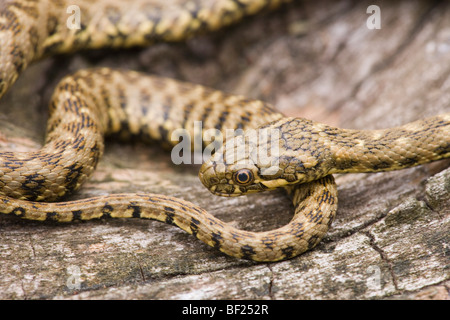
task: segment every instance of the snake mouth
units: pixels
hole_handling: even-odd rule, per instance
[[[229,185],[218,184],[212,186],[208,189],[211,193],[218,196],[227,197],[235,197],[243,195],[241,194],[243,193],[238,193],[230,192],[226,191],[229,189]]]

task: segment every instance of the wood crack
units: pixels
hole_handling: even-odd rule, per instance
[[[398,282],[398,280],[393,269],[393,263],[388,257],[388,256],[384,250],[377,245],[375,239],[374,235],[373,235],[368,231],[364,232],[363,232],[369,239],[369,243],[372,248],[379,253],[380,256],[382,260],[383,261],[387,264],[388,268],[394,287],[396,291],[399,291]]]
[[[267,264],[267,266],[270,271],[270,279],[268,287],[268,293],[269,297],[271,300],[275,300],[273,289],[275,276],[274,272],[270,264]]]

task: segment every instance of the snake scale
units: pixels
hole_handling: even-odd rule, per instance
[[[206,243],[231,256],[259,261],[275,261],[293,257],[315,246],[326,233],[335,215],[337,204],[337,189],[332,174],[350,172],[374,172],[400,169],[444,158],[450,157],[450,113],[385,130],[365,131],[339,129],[305,119],[285,117],[267,103],[231,95],[197,85],[126,71],[101,68],[80,71],[63,79],[57,87],[51,101],[45,145],[38,151],[24,153],[0,152],[0,212],[28,219],[62,221],[86,220],[103,217],[148,218],[176,225]],[[80,29],[67,28],[67,9],[74,1],[60,0],[7,0],[0,3],[0,98],[6,92],[30,63],[52,55],[86,49],[144,46],[161,41],[179,41],[202,32],[216,30],[262,10],[275,8],[285,1],[273,0],[167,1],[162,5],[148,0],[118,1],[99,0],[75,1],[82,15]],[[55,202],[78,189],[94,170],[103,152],[105,135],[136,136],[174,146],[178,142],[169,139],[175,130],[183,127],[192,137],[195,121],[202,121],[204,129],[246,129],[245,134],[231,138],[201,167],[199,175],[201,181],[212,193],[224,196],[233,196],[283,187],[290,193],[295,208],[294,217],[287,225],[272,231],[250,232],[233,228],[192,203],[173,197],[154,194],[118,194],[66,202]],[[267,151],[260,129],[270,129],[278,133],[278,152],[269,152],[264,159],[257,156],[259,148]],[[233,157],[242,144],[248,147]]]

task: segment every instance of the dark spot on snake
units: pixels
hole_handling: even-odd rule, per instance
[[[339,131],[335,128],[330,127],[326,127],[322,132],[327,135],[330,136],[334,137],[339,136]]]
[[[213,107],[212,103],[209,103],[208,105],[203,108],[201,116],[199,118],[201,123],[205,123],[208,116],[213,108]]]
[[[145,106],[141,106],[141,112],[143,116],[146,116],[148,112],[148,108]]]
[[[41,158],[45,159],[48,158],[54,158],[54,156],[56,156],[60,157],[67,147],[70,146],[70,141],[66,140],[58,140],[58,138],[56,138],[55,147],[55,151],[51,153],[47,154],[42,154]]]
[[[169,103],[169,105],[165,104],[163,106],[163,122],[165,122],[169,119],[169,115],[171,108]]]
[[[35,173],[36,174],[32,174],[24,176],[25,180],[22,184],[21,186],[24,191],[24,195],[26,195],[27,199],[32,201],[37,199],[39,195],[41,195],[42,191],[41,193],[42,188],[44,188],[45,178],[39,174]]]
[[[222,130],[223,123],[224,123],[223,121],[219,121],[215,126],[215,130],[216,129],[220,131]]]
[[[382,161],[376,164],[373,164],[371,168],[372,169],[376,171],[385,169],[391,167],[392,164],[384,161]]]
[[[68,170],[68,174],[66,176],[66,188],[70,191],[72,191],[77,187],[78,181],[82,176],[83,174],[83,165],[79,163],[75,163],[67,167],[64,167],[64,169]],[[97,163],[92,164],[95,166],[96,164]]]
[[[321,210],[317,209],[317,210],[310,211],[308,215],[306,215],[309,219],[308,221],[315,224],[319,223],[323,216],[323,214]],[[318,198],[317,200],[320,205],[321,203],[321,198]]]
[[[213,245],[214,248],[220,248],[221,246],[221,242],[223,239],[222,235],[221,235],[220,231],[218,232],[212,232],[211,234],[211,238],[214,244]]]
[[[82,220],[81,218],[82,214],[82,210],[76,210],[72,211],[72,220],[75,221]]]
[[[440,120],[439,120],[435,123],[434,128],[444,127],[449,125],[449,121],[447,121],[443,119],[442,119]],[[419,130],[418,132],[420,133]]]
[[[171,212],[171,213],[175,212],[175,209],[174,209],[170,207],[165,206],[164,208],[165,212]]]
[[[298,222],[296,223],[295,223],[292,229],[295,236],[300,239],[303,239],[304,233],[304,224],[302,222]]]
[[[267,238],[263,238],[261,241],[261,242],[267,249],[272,250],[273,250],[274,242],[274,240],[268,237]]]
[[[294,248],[292,246],[288,246],[286,247],[281,249],[281,252],[282,250],[284,256],[287,258],[291,258],[293,256],[294,252]]]
[[[84,143],[83,143],[85,140],[84,136],[78,135],[77,135],[73,143],[73,148],[78,150],[82,150],[84,146]]]
[[[66,112],[71,112],[77,115],[81,115],[79,113],[79,111],[81,108],[82,103],[78,97],[74,97],[72,98],[66,99],[63,104],[64,110]],[[78,88],[73,86],[67,86],[69,87],[64,89],[69,92],[78,91]]]
[[[9,159],[9,160],[3,162],[4,167],[7,168],[12,169],[16,169],[21,166],[23,165],[23,161],[21,161],[13,159]],[[6,158],[6,154],[4,154],[5,159]]]
[[[106,203],[101,210],[102,214],[106,217],[110,217],[112,212],[114,211],[112,210],[114,210],[112,206]]]
[[[124,110],[127,109],[127,106],[125,94],[123,90],[124,89],[119,88],[119,92],[118,101],[119,99],[120,108]]]
[[[221,125],[222,126],[225,122],[229,114],[229,111],[223,111],[219,118],[219,122]]]
[[[255,252],[253,247],[249,245],[245,245],[241,247],[242,257],[244,259],[251,259]]]
[[[402,166],[410,166],[415,164],[419,162],[420,158],[418,157],[411,157],[407,158],[404,158],[398,161],[398,163]]]
[[[444,146],[440,146],[434,150],[435,153],[439,155],[445,155],[449,153],[450,153],[450,143],[448,143]],[[1,93],[1,89],[0,91]]]
[[[11,212],[17,216],[19,217],[23,217],[24,216],[26,212],[24,208],[20,207],[15,207],[17,208],[14,208]]]
[[[184,109],[183,120],[183,121],[180,127],[182,128],[186,128],[186,124],[190,114],[194,106],[192,103],[190,103],[186,105]]]
[[[318,199],[319,204],[321,204],[325,202],[326,203],[328,203],[329,200],[331,195],[330,195],[329,191],[324,191]]]
[[[133,210],[132,217],[135,218],[140,218],[141,216],[141,212],[142,212],[140,207],[136,205],[130,205],[129,204],[128,209],[132,209]]]
[[[17,45],[15,46],[14,46],[12,52],[11,50],[11,54],[13,57],[12,62],[15,68],[16,72],[16,73],[20,74],[23,70],[25,66],[23,62],[24,60],[25,62],[24,54]]]
[[[95,122],[89,114],[84,113],[80,116],[82,116],[82,127],[85,128],[89,128],[97,126]]]
[[[190,230],[191,230],[193,235],[196,236],[197,236],[198,230],[198,226],[200,225],[200,221],[194,218],[191,218],[190,226]]]
[[[172,213],[166,213],[166,216],[165,223],[172,225],[175,225],[174,220],[174,214]]]
[[[200,221],[192,217],[191,220],[191,225],[199,226],[200,225]],[[185,212],[187,210],[183,207],[181,208],[184,209]]]
[[[58,219],[57,220],[58,216],[58,213],[54,211],[50,211],[52,212],[47,212],[46,215],[46,219],[52,221],[57,221]]]
[[[174,215],[175,217],[174,210],[175,209],[168,207],[164,207],[164,209],[166,216],[165,222],[168,224],[175,225],[174,220]]]

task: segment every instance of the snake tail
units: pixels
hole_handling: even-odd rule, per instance
[[[334,218],[337,204],[337,196],[332,175],[309,184],[295,186],[290,190],[296,207],[294,217],[288,224],[278,229],[262,232],[253,232],[236,229],[216,218],[205,210],[187,201],[172,197],[154,194],[117,194],[86,199],[57,203],[44,203],[12,199],[4,196],[0,196],[0,211],[7,214],[13,214],[19,217],[32,220],[65,222],[103,218],[139,218],[156,220],[176,226],[193,235],[208,245],[217,249],[230,256],[257,261],[275,261],[291,258],[312,248],[318,244],[326,233]],[[314,198],[314,202],[304,202],[306,197]]]

